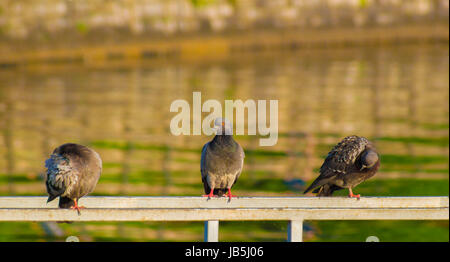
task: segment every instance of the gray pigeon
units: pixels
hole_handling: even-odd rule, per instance
[[[46,188],[49,195],[47,203],[59,196],[59,207],[76,209],[79,214],[82,206],[78,206],[78,200],[93,191],[99,179],[102,169],[102,161],[98,153],[88,147],[78,144],[68,143],[62,145],[54,150],[50,158],[45,161],[45,166],[47,170]]]
[[[320,176],[303,192],[306,193],[312,189],[317,188],[313,193],[317,193],[317,196],[331,196],[333,192],[347,187],[349,191],[349,197],[355,197],[359,199],[360,195],[353,195],[352,188],[375,175],[379,168],[380,164],[379,157],[374,146],[370,141],[363,137],[353,136],[348,136],[336,145],[329,153],[320,169]]]
[[[216,134],[214,138],[203,146],[201,158],[201,174],[205,192],[205,197],[221,196],[225,194],[230,199],[237,196],[231,194],[231,189],[236,182],[240,175],[243,167],[243,163],[245,155],[242,148],[233,138],[233,131],[231,123],[224,119],[218,117],[215,121],[214,125],[216,129]]]

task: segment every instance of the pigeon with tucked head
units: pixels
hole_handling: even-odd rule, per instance
[[[379,168],[380,162],[378,154],[374,146],[370,141],[363,137],[355,136],[348,136],[336,145],[328,154],[320,169],[320,174],[314,182],[306,189],[304,193],[316,188],[312,193],[317,193],[317,196],[331,196],[334,191],[346,188],[349,190],[349,197],[355,197],[359,199],[360,195],[354,195],[352,189],[354,187],[375,175]]]
[[[45,166],[47,169],[46,188],[49,195],[47,203],[59,196],[59,208],[71,208],[76,210],[80,215],[80,209],[85,208],[82,206],[78,206],[78,200],[93,191],[99,179],[102,169],[102,161],[98,153],[91,149],[82,145],[72,143],[68,143],[62,145],[54,150],[50,158],[45,161]]]

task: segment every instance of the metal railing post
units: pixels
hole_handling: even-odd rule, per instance
[[[288,224],[288,237],[287,241],[290,242],[302,242],[303,228],[303,220],[290,220]]]
[[[218,242],[219,226],[219,221],[217,220],[213,220],[211,221],[205,221],[204,224],[204,241],[207,242]]]

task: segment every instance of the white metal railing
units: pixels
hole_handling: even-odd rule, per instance
[[[289,221],[287,241],[302,242],[302,233],[303,221],[308,220],[449,220],[449,197],[363,197],[359,200],[342,197],[248,197],[233,198],[230,202],[226,197],[209,199],[202,197],[113,197],[91,196],[80,199],[79,204],[85,206],[80,215],[72,210],[57,208],[57,200],[47,204],[47,197],[0,197],[0,221],[205,221],[205,241],[218,241],[219,221],[253,220]]]

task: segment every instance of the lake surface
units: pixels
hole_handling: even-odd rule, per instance
[[[406,45],[395,47],[346,48],[330,50],[313,49],[304,51],[271,53],[258,56],[249,54],[222,60],[196,61],[162,61],[158,63],[117,64],[109,66],[58,65],[0,70],[0,195],[46,195],[43,179],[45,160],[57,145],[69,142],[86,144],[98,151],[103,158],[104,170],[94,195],[203,195],[200,174],[200,154],[203,144],[213,138],[206,136],[173,136],[169,129],[170,121],[175,114],[170,112],[170,104],[177,99],[184,99],[192,103],[192,92],[201,91],[203,101],[214,99],[222,102],[227,99],[279,100],[279,142],[273,147],[259,147],[259,136],[237,136],[236,140],[245,148],[246,156],[243,173],[233,192],[242,196],[259,195],[301,195],[301,189],[315,177],[325,155],[343,137],[354,134],[366,137],[374,141],[381,155],[382,168],[374,180],[386,182],[397,178],[435,180],[446,182],[448,196],[449,138],[449,45]],[[362,188],[354,191],[363,195],[434,195],[442,193],[425,190],[393,191],[370,189],[364,192]]]

